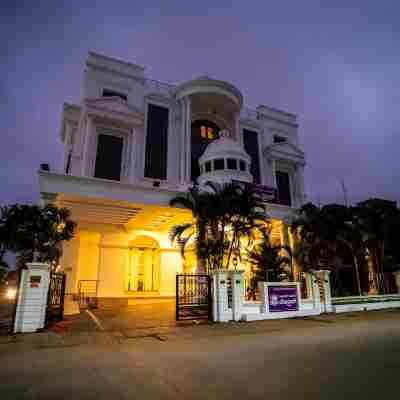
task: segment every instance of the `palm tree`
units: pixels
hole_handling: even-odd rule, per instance
[[[271,243],[269,232],[267,229],[262,229],[261,232],[262,237],[260,243],[256,245],[253,249],[247,252],[247,260],[255,267],[250,283],[250,296],[254,298],[258,282],[263,281],[282,281],[285,277],[287,278],[289,274],[285,268],[286,265],[291,265],[291,258],[292,252],[289,246],[275,245]],[[283,250],[285,250],[289,257],[283,256]]]
[[[242,247],[251,243],[254,239],[255,231],[269,222],[264,206],[258,193],[248,187],[242,187],[236,184],[227,184],[220,186],[209,182],[203,191],[196,186],[191,188],[186,195],[173,198],[170,202],[170,206],[180,206],[190,210],[193,218],[192,222],[175,226],[171,230],[171,240],[177,243],[184,258],[185,249],[190,242],[194,244],[199,264],[205,262],[208,271],[216,269],[229,268],[233,253],[240,256]]]

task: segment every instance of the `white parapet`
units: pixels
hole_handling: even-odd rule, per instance
[[[14,328],[14,333],[25,332],[34,332],[44,327],[47,303],[47,299],[49,284],[49,265],[42,263],[27,263],[27,269],[22,270],[19,286],[17,305]]]

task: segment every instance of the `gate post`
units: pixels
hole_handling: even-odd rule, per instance
[[[313,272],[317,279],[319,287],[320,292],[321,306],[321,311],[324,312],[329,313],[333,312],[331,293],[330,280],[330,276],[331,270],[317,270]]]
[[[242,318],[242,312],[244,297],[244,279],[243,275],[244,271],[242,270],[238,271],[234,271],[230,270],[228,274],[231,279],[232,285],[232,319],[235,321],[240,321]]]
[[[49,286],[49,264],[33,262],[26,264],[27,268],[21,271],[21,277],[19,286],[14,328],[14,333],[23,332],[33,332],[44,327],[47,304],[47,298]]]
[[[213,309],[213,322],[227,322],[232,319],[230,311],[228,307],[228,296],[227,287],[228,271],[224,270],[217,270],[212,273],[213,277],[212,281]]]
[[[311,292],[313,304],[313,308],[321,311],[321,296],[320,289],[317,276],[312,273],[308,274],[308,272],[307,275],[309,275],[310,280],[309,281],[311,284]]]

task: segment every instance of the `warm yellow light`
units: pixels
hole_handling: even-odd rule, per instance
[[[14,299],[16,296],[16,292],[17,292],[15,288],[9,288],[6,293],[6,297],[10,299]]]
[[[205,126],[201,126],[200,131],[201,129],[201,137],[203,138],[207,138],[206,126],[205,128]]]

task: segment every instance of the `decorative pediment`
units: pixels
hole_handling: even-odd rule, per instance
[[[95,116],[112,118],[122,120],[129,123],[139,124],[143,123],[144,118],[143,113],[138,109],[121,98],[116,96],[117,97],[105,97],[93,99],[86,99],[85,104],[87,113]]]
[[[304,156],[304,152],[298,148],[298,147],[291,143],[285,142],[275,143],[265,147],[264,153],[268,158],[273,159],[285,160],[303,164],[305,163]]]

